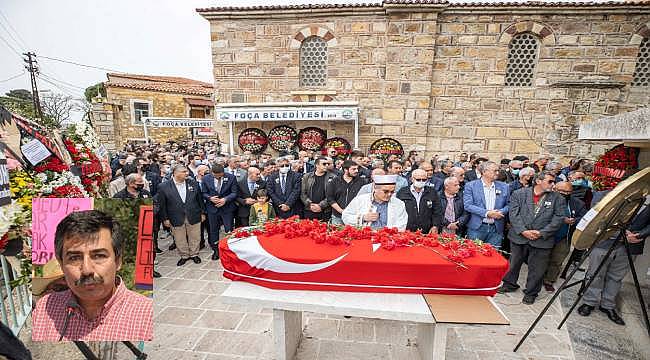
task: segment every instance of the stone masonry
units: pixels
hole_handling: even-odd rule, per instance
[[[494,158],[516,154],[596,157],[610,145],[576,140],[579,124],[604,116],[630,111],[650,103],[648,88],[631,87],[639,43],[645,38],[650,17],[650,6],[633,3],[605,6],[464,6],[432,1],[411,5],[397,0],[375,5],[232,8],[197,9],[209,21],[217,102],[267,102],[314,101],[324,97],[336,101],[358,101],[360,109],[360,143],[364,150],[376,139],[386,136],[398,139],[408,149],[426,149],[427,155],[440,154],[456,156],[461,151],[478,152]],[[529,32],[541,40],[533,87],[504,87],[509,41],[515,34]],[[327,83],[325,87],[299,87],[300,40],[312,35],[324,37],[328,45]],[[352,137],[350,124],[289,122],[295,128],[318,125],[328,131],[328,136]],[[268,130],[279,123],[251,123],[236,125],[236,135],[246,127],[258,127]],[[227,133],[227,123],[216,126],[222,139]]]

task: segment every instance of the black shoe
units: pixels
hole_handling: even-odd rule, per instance
[[[201,260],[199,256],[195,256],[191,258],[195,264],[197,264],[201,263]]]
[[[172,250],[176,249],[177,247],[175,243],[172,243],[169,247],[168,249],[171,251]]]
[[[608,318],[613,322],[619,325],[620,325],[624,326],[625,324],[624,320],[618,315],[615,309],[607,309],[600,307],[599,306],[599,310],[607,315]]]
[[[163,253],[163,250],[159,249],[161,248],[156,247],[155,250],[156,254],[160,254]]]
[[[507,293],[514,292],[519,289],[519,286],[515,287],[503,284],[497,291],[497,292],[503,294],[503,293]]]
[[[158,272],[154,270],[153,273],[153,277],[156,278],[160,278],[161,276],[162,275]]]
[[[535,302],[535,298],[537,297],[530,295],[525,295],[522,300],[522,303],[527,305],[531,305]]]
[[[181,258],[177,263],[177,266],[181,266],[185,264],[189,259],[190,258],[185,259]]]
[[[214,250],[212,255],[211,258],[213,260],[218,260],[219,258],[219,254],[218,250]]]
[[[578,309],[578,313],[582,316],[589,316],[594,309],[596,307],[586,304],[582,304]]]

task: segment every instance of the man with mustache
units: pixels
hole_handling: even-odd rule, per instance
[[[72,212],[58,224],[55,236],[55,256],[63,272],[69,290],[48,294],[38,301],[32,315],[32,341],[120,341],[151,340],[153,336],[153,304],[152,300],[127,289],[120,277],[116,275],[122,264],[122,237],[118,225],[109,215],[97,210]]]

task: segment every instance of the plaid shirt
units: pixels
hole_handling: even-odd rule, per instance
[[[67,325],[63,340],[68,341],[118,341],[153,340],[153,301],[149,298],[128,290],[121,280],[115,292],[111,298],[105,303],[98,316],[93,320],[88,320],[79,307],[74,309]],[[59,341],[64,326],[68,301],[74,296],[70,289],[65,291],[48,294],[38,301],[32,315],[32,341]]]

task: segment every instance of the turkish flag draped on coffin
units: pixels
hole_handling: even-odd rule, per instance
[[[490,256],[480,254],[463,260],[464,268],[450,261],[431,249],[423,246],[401,247],[390,250],[382,248],[368,240],[357,240],[348,245],[317,244],[312,238],[306,236],[287,239],[282,233],[270,236],[262,235],[224,239],[220,240],[220,256],[224,269],[224,277],[238,281],[246,281],[270,288],[279,289],[363,292],[424,293],[475,295],[491,296],[495,294],[508,267],[508,261],[498,254]]]

